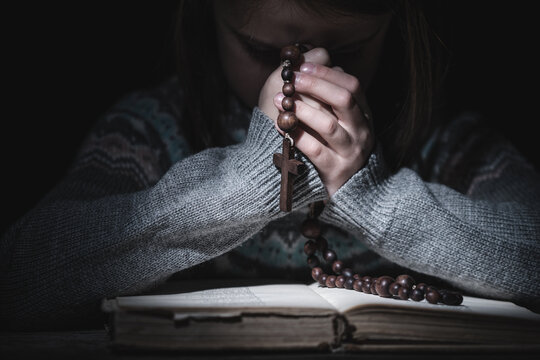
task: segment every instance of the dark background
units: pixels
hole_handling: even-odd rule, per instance
[[[131,90],[156,84],[173,71],[173,23],[177,1],[141,2],[95,2],[63,4],[13,4],[4,8],[5,25],[4,70],[4,113],[2,117],[2,212],[1,231],[27,211],[61,178],[93,121],[102,114],[122,95]],[[443,35],[455,59],[450,75],[452,96],[465,108],[481,112],[517,146],[536,166],[540,165],[536,131],[538,95],[537,26],[533,2],[455,1],[441,2],[447,27]]]

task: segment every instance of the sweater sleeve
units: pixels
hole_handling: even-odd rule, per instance
[[[322,220],[349,230],[380,255],[409,269],[442,279],[470,294],[507,300],[529,306],[537,306],[540,294],[540,177],[534,168],[509,144],[491,133],[479,129],[456,136],[456,129],[464,126],[455,126],[442,134],[440,140],[444,145],[435,150],[434,173],[427,180],[411,169],[404,168],[392,174],[387,171],[380,146],[370,157],[367,164],[334,194],[321,215]]]
[[[254,108],[246,140],[239,144],[221,148],[210,148],[174,163],[152,186],[135,185],[147,181],[131,176],[131,184],[120,188],[103,174],[92,180],[93,173],[81,170],[68,177],[37,206],[13,226],[2,238],[2,263],[0,308],[9,327],[34,329],[85,323],[100,324],[99,303],[103,298],[136,293],[150,288],[176,272],[188,268],[224,253],[239,245],[270,222],[284,215],[279,209],[280,174],[272,162],[272,154],[281,148],[281,137],[268,117],[258,109]],[[304,157],[307,168],[295,181],[295,210],[327,195],[313,165]],[[148,168],[159,167],[159,157],[146,156]],[[78,193],[81,182],[87,183],[86,189],[95,189],[87,193]]]

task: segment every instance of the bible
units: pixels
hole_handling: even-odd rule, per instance
[[[104,299],[102,309],[108,316],[107,328],[110,332],[112,345],[117,348],[195,351],[244,350],[296,350],[339,351],[416,350],[421,349],[438,350],[450,347],[457,349],[533,349],[540,350],[540,315],[514,303],[466,296],[461,306],[434,305],[427,302],[386,298],[345,289],[321,287],[317,284],[270,284],[236,286],[222,282],[220,288],[197,282],[198,290],[185,282],[149,294]]]

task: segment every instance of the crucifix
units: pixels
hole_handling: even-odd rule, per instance
[[[300,174],[303,171],[304,165],[301,161],[294,159],[294,147],[291,139],[286,133],[286,137],[283,140],[282,154],[276,153],[273,156],[273,162],[277,167],[281,169],[280,207],[280,209],[286,212],[290,212],[292,208],[292,194],[294,178]]]
[[[294,101],[293,96],[295,92],[295,88],[292,81],[294,75],[293,66],[297,66],[300,60],[302,49],[299,43],[294,45],[287,46],[282,49],[280,54],[282,63],[282,67],[281,76],[284,82],[282,90],[284,97],[281,104],[284,111],[279,114],[277,121],[277,125],[285,134],[283,141],[282,154],[277,153],[273,155],[273,162],[281,171],[280,205],[280,209],[286,212],[290,212],[292,208],[292,195],[294,178],[300,174],[304,168],[304,164],[294,158],[294,142],[290,134],[297,126],[299,121],[294,112]]]

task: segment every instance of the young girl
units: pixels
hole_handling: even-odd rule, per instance
[[[67,177],[36,206],[2,237],[1,310],[6,323],[13,329],[100,325],[99,306],[103,298],[144,292],[171,278],[253,277],[313,281],[303,250],[305,241],[300,228],[313,202],[325,202],[320,217],[328,244],[345,264],[361,275],[395,275],[406,272],[473,294],[533,305],[539,300],[540,177],[512,146],[467,113],[451,117],[442,92],[440,47],[417,1],[326,1],[284,0],[187,1],[181,1],[178,24],[179,74],[157,88],[129,94],[98,121]],[[291,135],[305,170],[295,181],[292,213],[279,209],[280,173],[271,160],[281,149],[283,134],[275,124],[282,107],[280,48],[297,42],[306,50],[295,72],[295,111],[301,124]]]

